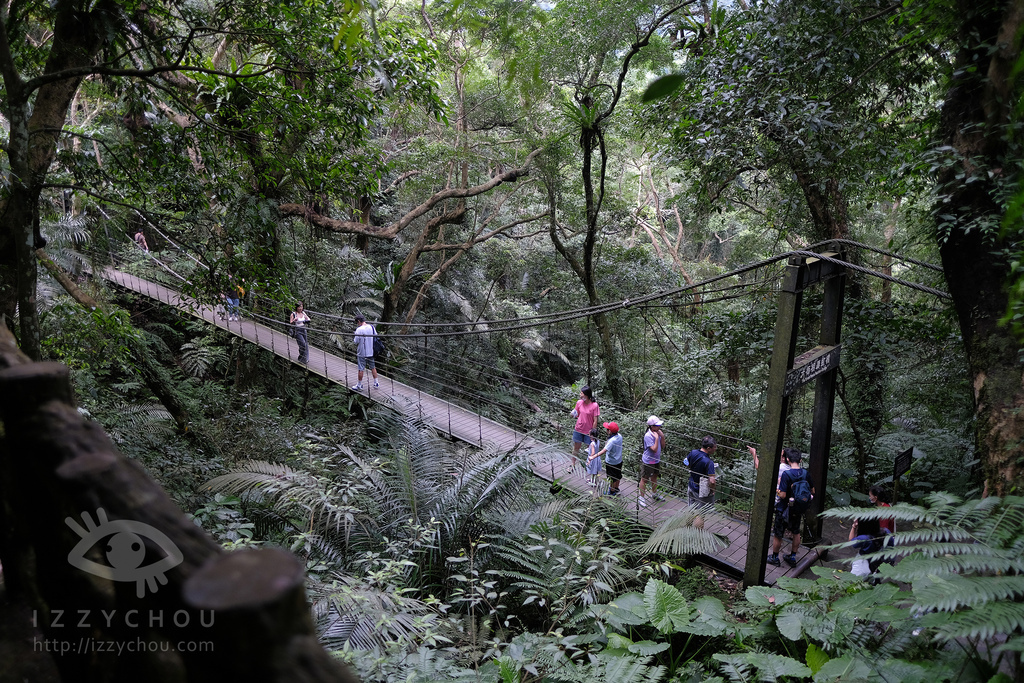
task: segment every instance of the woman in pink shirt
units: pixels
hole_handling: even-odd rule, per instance
[[[580,390],[581,397],[577,402],[571,414],[577,419],[573,433],[573,448],[571,464],[568,470],[571,474],[577,463],[578,453],[582,445],[590,445],[590,432],[595,426],[600,413],[599,407],[593,396],[593,392],[589,386],[585,386]]]

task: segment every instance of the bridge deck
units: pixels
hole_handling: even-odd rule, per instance
[[[421,391],[415,387],[380,375],[380,388],[376,389],[364,378],[364,389],[361,393],[369,399],[415,416],[450,437],[479,446],[491,444],[500,449],[526,448],[533,468],[536,475],[548,481],[558,478],[562,484],[578,492],[592,491],[582,467],[569,472],[570,446],[553,446],[452,403]],[[294,339],[285,333],[249,319],[230,321],[220,318],[213,307],[204,305],[168,287],[107,267],[101,274],[105,279],[126,289],[170,305],[240,337],[298,365],[298,348]],[[749,528],[746,523],[719,514],[707,518],[706,528],[727,537],[729,545],[711,558],[716,564],[734,568],[733,573],[743,574]],[[617,500],[642,523],[655,527],[687,506],[685,494],[664,490],[667,500],[641,508],[637,503],[638,482],[624,479],[621,484],[622,495]],[[310,344],[308,363],[302,368],[348,388],[355,384],[358,370],[354,363]],[[784,563],[781,569],[767,565],[765,580],[771,586],[779,576],[794,574],[793,570]],[[798,560],[802,560],[812,551],[802,546]]]

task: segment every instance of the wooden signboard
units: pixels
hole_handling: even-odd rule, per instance
[[[801,386],[839,365],[840,351],[840,345],[820,345],[794,359],[793,369],[789,370],[786,376],[784,391],[785,396],[791,395]]]

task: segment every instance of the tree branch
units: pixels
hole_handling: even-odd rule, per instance
[[[288,203],[279,205],[278,209],[282,216],[291,216],[302,217],[317,227],[337,233],[363,235],[384,239],[393,239],[414,220],[423,215],[445,200],[472,197],[485,193],[504,183],[512,182],[528,174],[532,160],[543,150],[539,148],[530,153],[522,166],[499,175],[480,185],[467,188],[450,188],[437,192],[424,202],[408,212],[397,221],[387,226],[374,226],[352,221],[334,219],[312,211],[309,207],[299,204]]]
[[[442,244],[425,245],[420,251],[425,252],[444,251],[442,250],[469,248],[477,244],[499,235],[516,226],[524,224],[538,220],[549,215],[548,211],[509,223],[484,234],[476,236],[462,243]]]
[[[642,48],[648,45],[650,39],[658,28],[675,12],[691,4],[695,4],[698,0],[687,0],[668,9],[656,18],[641,37],[631,45],[625,57],[618,76],[612,100],[604,111],[593,121],[595,126],[612,114],[621,96],[623,85],[627,75],[631,61]]]
[[[379,193],[383,196],[387,196],[396,191],[400,184],[401,184],[406,180],[417,175],[421,174],[421,171],[415,170],[409,171],[402,174],[391,183],[388,188]]]

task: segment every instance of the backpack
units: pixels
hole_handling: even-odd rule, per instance
[[[378,336],[374,327],[373,332],[373,354],[375,359],[384,360],[387,354],[387,349],[383,339]]]
[[[801,479],[792,481],[790,485],[790,495],[789,497],[792,502],[792,506],[798,511],[804,511],[809,505],[812,498],[812,493],[811,486],[807,478],[806,471],[803,471],[803,475]]]

